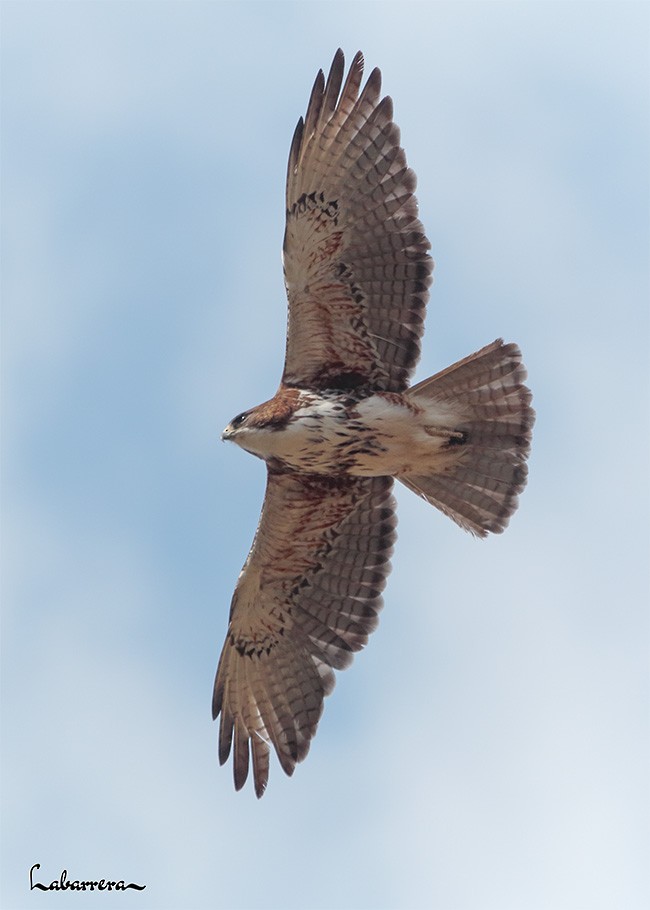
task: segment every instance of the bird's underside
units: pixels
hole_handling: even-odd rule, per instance
[[[267,461],[267,487],[259,526],[232,600],[228,630],[215,681],[213,715],[220,716],[219,757],[223,765],[232,749],[236,789],[244,785],[252,759],[256,794],[261,797],[267,784],[271,746],[287,775],[306,756],[337,669],[345,668],[376,626],[395,538],[394,477],[478,537],[505,529],[524,486],[534,414],[518,347],[498,340],[412,388],[408,384],[418,358],[433,264],[414,196],[415,176],[406,164],[389,98],[380,99],[380,73],[374,69],[362,90],[363,57],[357,53],[344,82],[344,55],[337,51],[327,81],[318,73],[304,120],[298,121],[288,163],[284,265],[289,311],[285,365],[280,389],[273,399],[237,416],[222,435]]]

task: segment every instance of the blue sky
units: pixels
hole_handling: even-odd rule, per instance
[[[642,3],[2,3],[3,584],[3,744],[2,907],[50,907],[52,895],[28,892],[28,869],[38,861],[44,879],[113,877],[147,883],[143,894],[102,895],[102,906],[236,910],[370,910],[435,907],[439,910],[638,910],[648,901],[648,310],[649,10]],[[478,543],[406,490],[399,490],[399,537],[380,627],[330,697],[310,755],[289,781],[274,762],[266,796],[233,792],[230,767],[219,769],[209,700],[232,590],[254,533],[264,488],[263,465],[218,438],[231,416],[273,394],[283,366],[285,303],[280,264],[286,156],[318,67],[327,67],[337,46],[381,68],[418,186],[421,216],[433,245],[436,266],[419,379],[501,336],[522,346],[538,415],[527,491],[506,535]],[[95,906],[96,899],[77,895],[60,906]]]

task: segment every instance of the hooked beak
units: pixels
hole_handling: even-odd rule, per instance
[[[234,434],[234,432],[231,425],[229,424],[224,430],[221,435],[221,441],[229,441]]]

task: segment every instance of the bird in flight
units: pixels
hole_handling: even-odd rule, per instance
[[[381,98],[381,73],[374,68],[361,90],[364,59],[357,52],[345,77],[344,55],[338,49],[326,80],[319,70],[304,117],[297,125],[289,153],[283,257],[288,316],[285,362],[280,388],[272,399],[234,417],[221,436],[267,462],[267,486],[259,525],[232,599],[227,633],[215,680],[212,716],[220,716],[219,759],[223,765],[233,750],[234,782],[238,791],[247,779],[251,759],[256,793],[260,798],[267,787],[271,746],[288,776],[307,754],[336,671],[346,668],[376,627],[396,534],[395,500],[392,495],[394,477],[477,537],[504,531],[525,484],[534,414],[519,347],[498,340],[410,388],[409,381],[419,356],[433,263],[414,195],[416,179],[405,159],[390,97]]]

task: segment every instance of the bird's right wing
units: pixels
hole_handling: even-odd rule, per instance
[[[323,699],[334,687],[333,669],[343,669],[351,662],[353,652],[362,648],[376,625],[395,536],[396,522],[391,478],[336,477],[282,473],[269,469],[266,494],[259,527],[233,596],[228,631],[217,671],[213,702],[213,717],[221,716],[218,756],[223,765],[234,743],[234,777],[237,790],[245,784],[252,755],[256,794],[261,797],[267,784],[270,746],[274,747],[285,773],[292,774],[296,763],[305,758],[321,714]]]

